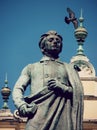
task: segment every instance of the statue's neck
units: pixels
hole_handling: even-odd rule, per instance
[[[43,55],[54,59],[58,59],[59,57],[60,56],[56,55],[52,54],[54,55],[46,53]]]

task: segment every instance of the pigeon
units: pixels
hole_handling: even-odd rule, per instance
[[[81,70],[78,65],[74,65],[74,69],[78,71],[78,72],[81,71]]]
[[[69,13],[69,18],[66,16],[64,20],[68,25],[71,21],[73,24],[75,29],[79,28],[78,27],[78,22],[76,16],[75,18],[75,13],[69,8],[67,8],[67,12]]]

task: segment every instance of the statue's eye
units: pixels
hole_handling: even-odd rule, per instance
[[[61,42],[60,41],[57,37],[56,40],[57,42]]]
[[[47,41],[51,42],[55,39],[53,38],[51,38]]]

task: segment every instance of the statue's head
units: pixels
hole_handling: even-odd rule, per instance
[[[63,40],[61,36],[59,34],[58,35],[56,31],[50,31],[42,35],[39,42],[39,46],[43,54],[50,56],[57,57],[58,57],[59,54],[62,50],[62,40]]]

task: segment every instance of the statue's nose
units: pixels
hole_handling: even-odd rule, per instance
[[[53,43],[56,44],[57,44],[57,40],[55,38]]]

